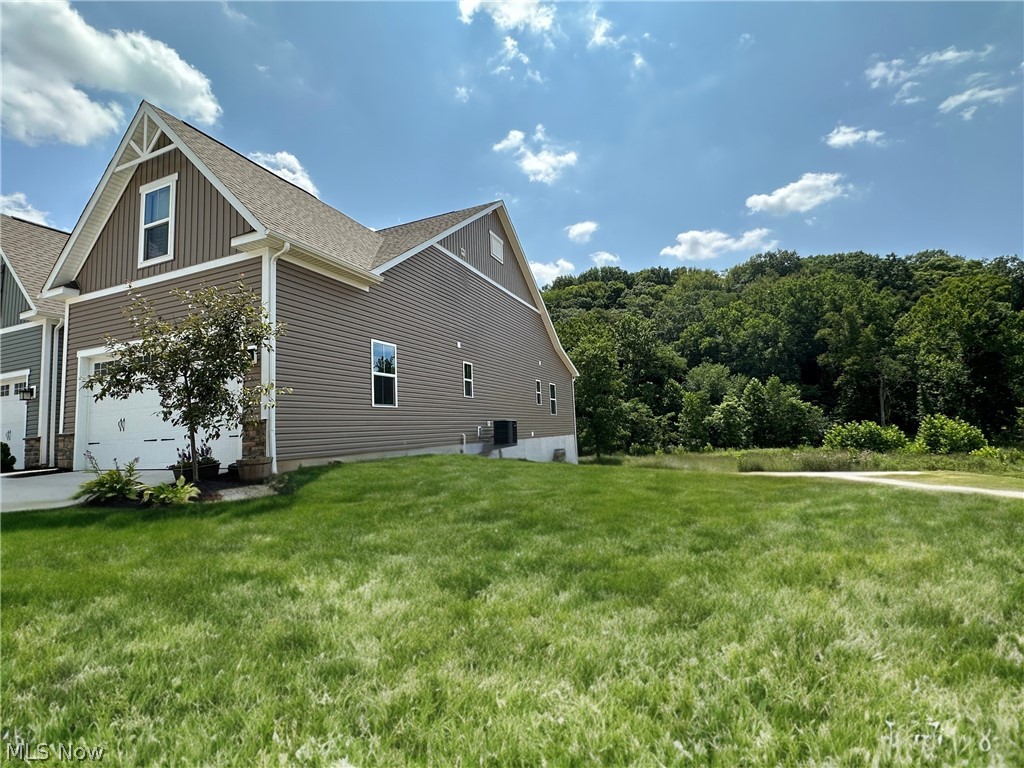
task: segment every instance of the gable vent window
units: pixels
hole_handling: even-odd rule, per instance
[[[372,340],[372,401],[374,407],[397,407],[397,349],[395,345],[380,341]]]
[[[553,416],[557,414],[557,409],[556,386],[554,383],[549,383],[549,390],[550,412]]]
[[[504,259],[503,252],[503,240],[491,230],[490,233],[490,255],[499,262],[503,263]]]
[[[468,362],[463,362],[464,397],[473,398],[474,394],[473,369],[473,365]]]
[[[141,202],[140,232],[139,239],[139,266],[148,266],[173,259],[174,248],[174,221],[177,174],[144,185],[140,188]]]

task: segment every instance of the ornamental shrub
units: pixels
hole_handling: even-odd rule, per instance
[[[893,425],[884,427],[872,421],[849,422],[835,425],[826,432],[824,439],[824,447],[831,450],[864,450],[882,453],[898,451],[906,447],[908,442],[906,435],[897,427]]]
[[[8,443],[4,442],[0,442],[0,471],[7,472],[13,470],[16,464],[16,458],[11,453]]]
[[[147,487],[142,483],[137,468],[138,458],[128,462],[123,469],[115,462],[115,469],[102,471],[91,452],[86,452],[86,457],[90,464],[90,470],[96,477],[83,483],[73,498],[85,498],[88,503],[108,504],[120,501],[137,501],[140,492]]]
[[[937,454],[968,453],[987,446],[987,441],[980,429],[964,421],[938,414],[925,416],[920,425],[916,441],[929,453]]]

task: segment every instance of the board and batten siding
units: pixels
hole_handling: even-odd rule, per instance
[[[31,307],[24,294],[19,287],[13,273],[9,271],[6,263],[0,260],[0,277],[2,277],[2,295],[0,295],[0,328],[7,328],[23,323],[19,316],[22,312],[28,311]]]
[[[251,227],[210,182],[179,150],[175,149],[139,165],[110,216],[76,278],[83,294],[210,261],[237,252],[229,245],[232,237],[251,231]],[[138,267],[139,230],[141,205],[140,186],[174,174],[178,174],[175,196],[174,237],[174,259],[150,266]]]
[[[519,297],[532,304],[533,300],[529,287],[513,253],[509,235],[503,227],[497,213],[492,212],[474,221],[441,240],[440,245]],[[490,235],[492,231],[503,240],[504,260],[500,262],[493,258],[490,251]]]
[[[286,261],[278,264],[277,317],[287,328],[278,345],[276,385],[293,389],[279,400],[276,411],[278,460],[288,461],[370,453],[459,446],[464,433],[469,444],[490,441],[489,422],[500,419],[517,419],[519,440],[575,434],[571,375],[553,348],[539,313],[501,291],[432,246],[385,272],[385,281],[366,292],[333,281]],[[371,338],[397,345],[397,408],[372,406]],[[465,398],[463,388],[463,361],[473,363],[474,398]],[[548,382],[557,384],[558,415],[549,414]],[[542,404],[536,404],[535,381],[542,380]]]
[[[86,301],[72,302],[69,306],[67,370],[65,389],[63,433],[72,433],[75,428],[75,408],[79,377],[77,351],[104,346],[107,335],[119,339],[130,339],[135,337],[122,309],[130,302],[126,291],[114,295]],[[261,261],[257,256],[250,261],[212,269],[142,288],[139,292],[150,300],[160,315],[169,319],[184,313],[184,309],[178,298],[170,292],[175,289],[195,290],[203,286],[232,286],[241,278],[248,287],[259,295],[261,290]]]
[[[0,372],[6,373],[28,369],[30,373],[26,384],[37,387],[37,393],[41,392],[40,375],[43,323],[38,323],[30,327],[3,334],[0,338]],[[39,427],[38,423],[40,398],[38,396],[26,403],[26,438],[39,436]],[[13,398],[13,384],[11,388]]]

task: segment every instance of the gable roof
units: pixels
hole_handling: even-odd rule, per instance
[[[63,304],[60,300],[39,298],[49,272],[71,235],[66,232],[8,215],[0,215],[0,250],[10,265],[32,308],[43,314],[63,317]]]
[[[493,202],[430,217],[384,229],[378,231],[384,240],[375,256],[373,268],[378,267],[391,259],[401,255],[426,243],[438,239],[440,235],[448,230],[461,224],[481,211],[499,204]]]

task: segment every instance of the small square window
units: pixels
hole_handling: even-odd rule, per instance
[[[471,363],[463,362],[464,397],[470,398],[474,397],[473,366]]]
[[[503,251],[503,240],[496,234],[492,231],[490,231],[490,253],[493,258],[502,264],[504,260]]]
[[[0,386],[0,397],[5,397],[10,395],[10,384],[5,384]]]
[[[19,382],[14,384],[14,394],[18,395],[26,389],[27,389],[27,384],[23,382]]]

